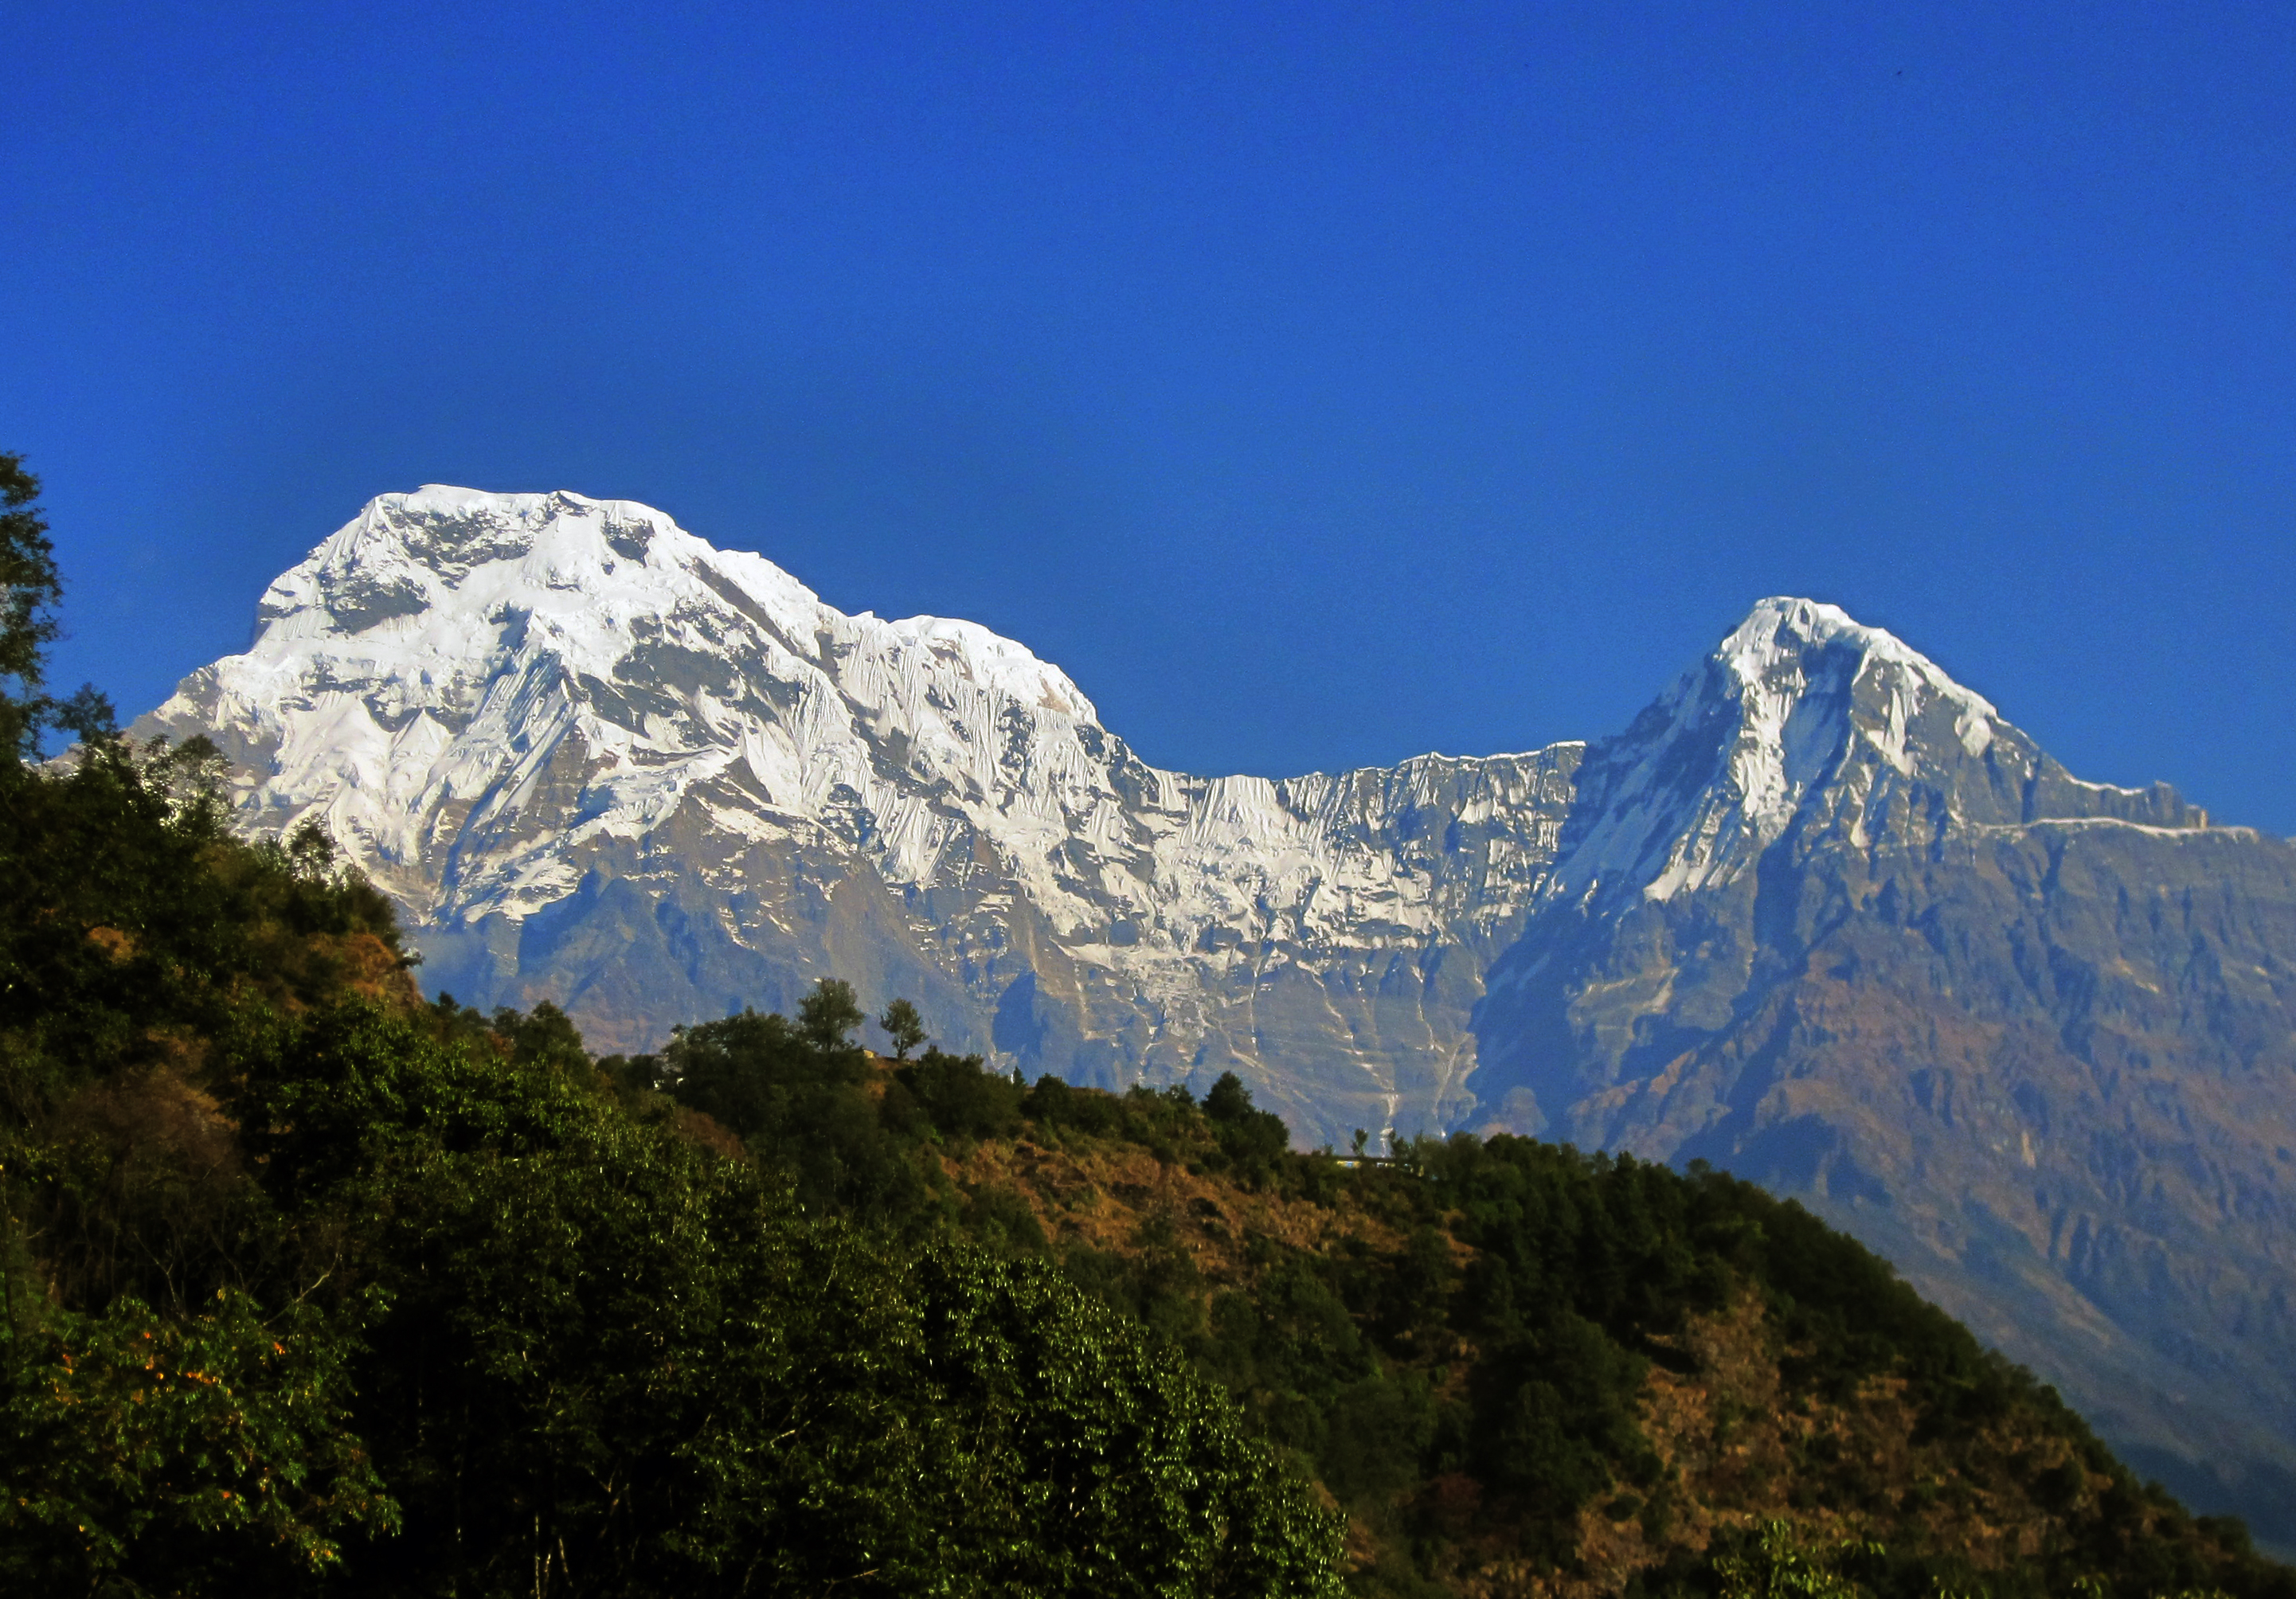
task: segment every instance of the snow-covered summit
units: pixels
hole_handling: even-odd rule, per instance
[[[1658,901],[1739,878],[1790,831],[1837,829],[1858,847],[1908,823],[1916,795],[1923,816],[1959,816],[1967,806],[1979,822],[2013,819],[2021,808],[2013,791],[2037,773],[2043,757],[1989,702],[1887,631],[1858,623],[1838,607],[1803,597],[1763,598],[1707,659],[1687,671],[1620,736],[1597,748],[1582,769],[1579,804],[1550,892],[1570,898],[1630,894]]]
[[[435,485],[379,497],[268,588],[249,651],[194,674],[154,716],[160,726],[205,724],[237,758],[248,824],[269,831],[315,814],[421,916],[523,915],[572,890],[566,848],[593,835],[634,836],[661,824],[703,783],[735,781],[755,813],[851,831],[855,804],[887,784],[883,751],[858,732],[900,733],[906,773],[983,798],[1020,785],[1045,802],[1076,781],[1074,747],[1097,714],[1072,681],[1021,645],[968,622],[844,615],[764,557],[717,548],[647,505],[565,493],[497,494]],[[880,843],[897,875],[928,871],[936,829],[906,813]],[[1015,709],[1043,723],[1046,740],[1001,737]]]
[[[1883,629],[1862,625],[1833,604],[1791,596],[1772,596],[1757,602],[1743,622],[1725,639],[1716,653],[1750,695],[1770,699],[1793,692],[1797,679],[1806,685],[1805,662],[1812,652],[1843,648],[1857,652],[1863,671],[1875,668],[1903,674],[1898,685],[1916,698],[1931,694],[1959,708],[1956,728],[1971,755],[1980,754],[1998,714],[1989,701],[1957,683],[1927,658]]]
[[[1426,762],[1381,776],[1205,780],[1148,767],[1100,725],[1094,705],[1065,674],[1021,644],[963,619],[846,615],[762,556],[718,549],[647,505],[565,493],[496,494],[437,485],[379,497],[269,587],[249,651],[194,673],[152,720],[163,730],[209,732],[234,756],[250,828],[277,832],[316,815],[422,920],[454,922],[528,916],[576,891],[596,840],[646,838],[680,816],[732,840],[800,841],[805,848],[865,857],[887,885],[922,891],[987,871],[1010,882],[1064,940],[1136,965],[1144,948],[1187,953],[1217,924],[1228,948],[1276,929],[1333,938],[1346,926],[1431,931],[1447,867],[1406,868],[1368,836],[1435,799]],[[1534,756],[1460,763],[1493,784],[1484,813],[1554,804],[1553,784],[1513,775],[1541,767]]]
[[[802,583],[761,555],[718,549],[651,507],[626,500],[596,500],[570,492],[499,494],[430,484],[410,494],[382,495],[272,585],[261,600],[250,654],[294,655],[322,641],[357,639],[375,658],[463,657],[508,613],[545,627],[567,660],[591,668],[619,660],[632,626],[724,602],[779,634],[808,640],[828,620],[851,624],[927,652],[982,685],[1091,721],[1096,713],[1066,676],[1019,644],[971,623],[924,616],[885,623],[870,614],[843,618]]]

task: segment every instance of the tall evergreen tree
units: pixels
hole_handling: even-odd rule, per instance
[[[926,1042],[927,1034],[918,1010],[912,1002],[905,998],[896,998],[890,1003],[879,1019],[879,1025],[889,1036],[894,1046],[895,1060],[906,1062],[908,1053]]]
[[[86,738],[111,729],[111,709],[91,685],[62,702],[45,694],[46,647],[59,636],[53,611],[62,589],[45,515],[37,504],[40,491],[39,478],[23,470],[21,455],[0,452],[0,765],[12,769],[39,757],[41,731],[58,726]]]
[[[43,697],[45,646],[57,636],[53,607],[62,593],[45,519],[36,504],[40,490],[39,479],[23,470],[21,455],[0,452],[0,743],[19,761],[34,753]]]

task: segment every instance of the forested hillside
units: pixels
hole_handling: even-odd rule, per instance
[[[1119,1095],[1003,1078],[946,1053],[886,1061],[851,1042],[864,1016],[842,983],[819,985],[791,1018],[748,1013],[686,1028],[659,1055],[593,1059],[565,1017],[422,1001],[387,906],[314,832],[254,847],[229,836],[211,750],[126,746],[91,701],[57,704],[37,673],[53,570],[16,463],[7,470],[6,756],[0,759],[0,1587],[53,1594],[1728,1595],[2296,1595],[2292,1575],[2132,1479],[2052,1396],[1917,1299],[1862,1248],[1741,1182],[1509,1137],[1417,1143],[1386,1163],[1297,1153],[1238,1083]],[[70,759],[38,763],[44,730],[79,739]]]
[[[737,1138],[749,1159],[784,1173],[806,1205],[920,1240],[955,1231],[1004,1256],[1048,1259],[1232,1393],[1258,1432],[1308,1471],[1349,1518],[1349,1567],[1356,1591],[1401,1595],[1718,1591],[1770,1551],[1829,1552],[1833,1578],[1892,1594],[2177,1591],[2296,1592],[2286,1571],[2249,1556],[2237,1523],[2189,1519],[2164,1493],[2137,1483],[2049,1392],[1918,1298],[1872,1254],[1796,1207],[1703,1167],[1686,1173],[1518,1138],[1419,1140],[1386,1162],[1288,1152],[1283,1124],[1224,1077],[1200,1104],[1184,1089],[1111,1095],[1045,1078],[1028,1087],[935,1051],[913,1062],[882,1060],[841,1043],[861,1014],[834,983],[808,999],[797,1023],[750,1013],[684,1030],[660,1057],[603,1062],[606,1072],[656,1115],[708,1117],[698,1136]]]

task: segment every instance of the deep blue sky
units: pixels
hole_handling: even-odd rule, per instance
[[[0,159],[0,442],[43,474],[70,592],[58,676],[94,679],[133,715],[196,664],[242,646],[259,589],[374,494],[431,480],[644,499],[720,544],[760,549],[845,609],[970,616],[1061,662],[1144,756],[1172,767],[1278,774],[1611,733],[1765,593],[1808,593],[1900,632],[2092,778],[2174,781],[2219,816],[2296,833],[2296,9],[2283,5],[1890,5],[1041,4],[12,6]]]

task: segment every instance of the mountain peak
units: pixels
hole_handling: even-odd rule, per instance
[[[1914,652],[1887,631],[1865,626],[1834,604],[1798,596],[1775,595],[1759,600],[1714,652],[1714,657],[1731,668],[1742,682],[1758,682],[1775,662],[1818,648],[1844,644],[1862,651],[1881,650],[1886,656],[1910,655]]]
[[[586,608],[602,610],[610,626],[645,613],[670,611],[697,578],[721,592],[726,581],[789,622],[800,621],[820,605],[812,592],[762,557],[718,552],[662,512],[636,502],[594,499],[567,491],[503,494],[433,484],[413,492],[381,495],[271,586],[258,609],[257,644],[378,633],[378,640],[504,613],[563,615]]]
[[[292,649],[323,639],[338,644],[359,636],[361,652],[448,653],[512,619],[521,630],[537,619],[579,667],[605,671],[626,655],[634,632],[716,611],[761,628],[797,656],[817,661],[820,635],[857,632],[923,653],[964,678],[1029,704],[1093,722],[1094,707],[1065,674],[1018,643],[972,622],[922,616],[895,621],[840,612],[782,568],[758,554],[718,548],[649,504],[562,491],[502,493],[429,483],[412,492],[381,495],[272,585],[259,606],[254,649]]]
[[[1832,693],[1841,699],[1845,713],[1860,705],[1879,720],[1868,732],[1875,747],[1902,776],[1914,772],[1905,738],[1908,721],[1930,707],[1950,707],[1956,739],[1969,758],[1981,757],[1993,738],[2000,716],[1994,706],[1888,631],[1861,624],[1836,605],[1792,596],[1774,596],[1759,601],[1709,659],[1726,675],[1720,686],[1741,702],[1751,734],[1765,745],[1779,741],[1797,706],[1811,694]],[[1704,675],[1707,693],[1716,685],[1711,673],[1693,672],[1685,685]],[[1846,678],[1841,668],[1854,660]]]
[[[605,542],[622,546],[625,559],[639,559],[658,536],[707,548],[662,512],[636,502],[596,499],[567,490],[504,493],[427,483],[413,492],[381,494],[367,503],[355,518],[313,552],[310,560],[330,568],[402,558],[457,580],[475,566],[527,556],[544,547],[570,554],[586,545]]]
[[[1837,605],[1795,596],[1769,596],[1756,603],[1744,620],[1718,647],[1713,656],[1746,689],[1774,682],[1781,668],[1791,668],[1808,681],[1807,662],[1814,653],[1836,649],[1855,650],[1861,660],[1859,675],[1875,666],[1898,668],[1920,691],[1950,701],[1964,712],[1962,739],[1972,756],[1981,753],[1999,713],[1989,701],[1958,683],[1932,661],[1884,629],[1861,624]]]
[[[1582,773],[1581,813],[1554,884],[1557,893],[1631,892],[1656,900],[1736,879],[1793,826],[1841,826],[1862,841],[1883,815],[1898,816],[1906,784],[1945,795],[1948,810],[1998,737],[2016,742],[2019,774],[2031,763],[2026,743],[1988,701],[1885,630],[1863,625],[1835,605],[1792,595],[1761,599],[1741,624],[1644,712],[1625,734],[1597,749]],[[1989,794],[1980,808],[1989,817],[2000,808],[1990,773],[1979,779]]]

